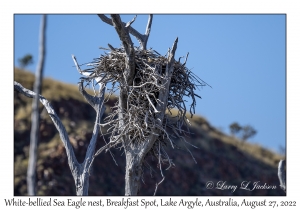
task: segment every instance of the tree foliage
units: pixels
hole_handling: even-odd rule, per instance
[[[232,135],[237,135],[235,134],[239,133],[242,128],[237,122],[235,122],[231,124],[230,127],[230,131]]]
[[[249,138],[254,137],[252,136],[256,135],[257,131],[251,126],[247,125],[248,126],[244,126],[242,129],[242,140],[245,141]]]
[[[240,138],[244,141],[245,141],[250,138],[254,136],[257,132],[253,127],[249,125],[243,126],[239,125],[236,121],[229,126],[231,134]]]
[[[30,54],[26,54],[26,55],[18,60],[19,64],[22,69],[26,68],[28,65],[33,64],[33,56]]]

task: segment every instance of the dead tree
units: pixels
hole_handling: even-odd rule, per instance
[[[286,192],[286,168],[285,170],[286,164],[286,160],[280,160],[279,164],[278,165],[278,177],[280,182],[280,186],[283,191]]]
[[[111,19],[104,15],[98,15],[102,21],[114,27],[119,37],[123,47],[119,49],[115,48],[108,44],[109,49],[104,49],[110,52],[96,59],[89,65],[93,66],[85,71],[92,73],[85,79],[88,81],[93,78],[102,77],[102,82],[107,83],[112,83],[111,94],[117,89],[119,90],[119,99],[117,104],[102,126],[110,125],[110,143],[115,145],[120,144],[124,150],[126,158],[125,189],[125,195],[129,196],[138,194],[144,162],[147,155],[154,155],[158,160],[163,182],[164,178],[162,170],[162,164],[167,162],[168,168],[173,165],[172,161],[169,157],[165,150],[166,145],[170,145],[174,148],[175,142],[175,138],[186,142],[184,137],[188,132],[182,129],[183,126],[188,126],[189,122],[186,116],[187,110],[183,97],[187,96],[191,98],[192,102],[190,110],[191,116],[195,111],[195,97],[201,97],[194,93],[197,86],[204,86],[206,84],[185,67],[187,56],[184,63],[180,63],[180,59],[175,61],[175,54],[178,42],[178,38],[176,38],[171,49],[170,48],[164,57],[152,49],[147,50],[147,43],[150,33],[153,16],[149,15],[148,23],[145,34],[141,34],[131,26],[136,17],[131,21],[127,23],[123,23],[119,15],[111,15]],[[130,34],[134,36],[140,43],[140,47],[134,47],[131,39]]]
[[[136,17],[126,24],[122,22],[119,15],[111,15],[111,19],[103,15],[98,15],[103,21],[113,26],[118,34],[123,46],[122,48],[115,48],[109,44],[108,52],[88,64],[89,69],[81,70],[74,56],[73,60],[80,74],[84,76],[79,84],[80,92],[96,111],[97,115],[92,138],[83,163],[78,163],[64,127],[48,101],[44,97],[22,87],[19,83],[15,82],[15,89],[28,97],[38,97],[40,101],[45,107],[60,134],[61,139],[65,146],[71,171],[75,181],[77,195],[87,195],[88,185],[89,169],[95,157],[102,152],[119,145],[124,149],[126,160],[125,185],[125,195],[129,196],[138,194],[144,164],[146,156],[151,155],[157,158],[162,177],[161,181],[156,185],[155,194],[158,186],[164,179],[162,165],[167,163],[167,169],[174,165],[165,149],[169,144],[172,148],[176,148],[176,141],[183,141],[186,149],[190,152],[186,144],[185,136],[190,132],[182,128],[190,125],[187,115],[188,110],[185,103],[184,97],[190,97],[192,101],[189,111],[192,117],[195,112],[196,97],[200,97],[194,91],[197,87],[208,85],[195,75],[185,66],[188,54],[183,63],[174,59],[179,38],[176,38],[171,48],[164,57],[154,50],[146,48],[150,33],[153,16],[150,14],[145,34],[141,34],[131,27]],[[119,98],[118,102],[109,115],[104,119],[104,123],[100,125],[100,120],[103,113],[103,109],[105,86],[109,83],[113,84],[107,95],[108,99],[116,90],[119,90]],[[110,134],[110,141],[95,153],[95,143],[99,130],[102,126],[111,126],[106,134]],[[100,85],[99,95],[95,96],[88,95],[83,86],[84,82]],[[141,47],[134,47],[130,35],[131,34],[138,39]]]
[[[35,97],[32,104],[31,127],[30,142],[29,157],[27,173],[27,185],[28,195],[36,195],[36,170],[37,154],[37,150],[39,139],[39,124],[40,120],[39,107],[39,97]],[[38,95],[40,95],[42,83],[44,65],[45,51],[45,47],[46,15],[43,15],[41,21],[40,37],[39,54],[39,61],[36,72],[35,77],[34,88],[34,92]]]
[[[54,124],[60,135],[60,137],[65,147],[68,159],[68,163],[73,177],[75,182],[76,192],[77,195],[88,195],[89,181],[89,177],[90,175],[89,170],[93,162],[94,158],[96,143],[100,127],[100,120],[102,117],[105,110],[105,106],[103,104],[104,100],[105,88],[105,84],[101,82],[101,78],[94,78],[99,85],[99,93],[95,96],[89,95],[84,88],[84,82],[82,79],[78,84],[80,92],[83,96],[88,102],[96,111],[96,118],[92,136],[89,145],[87,149],[85,158],[83,162],[81,163],[78,162],[76,157],[72,146],[65,128],[54,110],[48,100],[41,95],[38,95],[34,92],[23,87],[22,85],[15,81],[14,84],[14,90],[17,91],[27,97],[32,98],[37,98],[43,104],[47,111]],[[81,71],[77,63],[75,56],[72,57],[74,61],[80,74],[88,76],[88,73]],[[101,148],[100,151],[104,150],[110,146],[111,146],[111,142]]]

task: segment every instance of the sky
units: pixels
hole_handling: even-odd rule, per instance
[[[206,86],[195,92],[203,98],[197,100],[196,113],[207,119],[210,124],[229,135],[229,125],[234,122],[238,122],[242,126],[250,125],[257,130],[257,134],[247,141],[259,144],[274,151],[280,151],[279,147],[285,147],[286,141],[286,18],[285,14],[277,15],[214,15],[154,15],[147,47],[152,48],[163,55],[172,47],[174,41],[178,36],[178,42],[175,59],[185,55],[190,52],[186,66],[191,69],[198,76],[213,88]],[[108,43],[115,47],[120,47],[121,43],[114,28],[102,22],[97,15],[48,15],[46,34],[46,55],[44,75],[68,83],[77,84],[80,76],[75,68],[71,55],[75,55],[79,63],[88,63],[105,52],[98,47],[107,47]],[[14,66],[19,66],[18,59],[27,54],[33,55],[34,63],[26,68],[34,73],[38,60],[38,51],[39,31],[41,15],[14,15]],[[138,15],[136,21],[131,25],[141,33],[145,33],[148,15]],[[130,21],[135,15],[120,15],[124,22]],[[132,37],[134,44],[139,45],[136,39]]]

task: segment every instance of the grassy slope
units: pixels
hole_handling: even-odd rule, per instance
[[[193,136],[188,140],[199,148],[190,148],[198,164],[193,163],[192,158],[188,152],[179,150],[169,150],[170,157],[174,160],[176,167],[164,172],[166,179],[158,190],[158,195],[229,195],[229,191],[213,190],[205,190],[205,182],[209,180],[215,181],[221,180],[237,184],[244,180],[266,182],[270,184],[278,184],[276,173],[276,168],[281,156],[260,146],[246,142],[242,144],[240,140],[224,134],[216,129],[200,116],[195,116],[191,119]],[[45,79],[43,83],[43,90],[42,95],[50,101],[62,120],[69,134],[77,156],[79,160],[83,160],[86,148],[90,138],[95,114],[92,108],[87,104],[79,93],[76,85],[65,84],[51,79]],[[38,195],[72,195],[75,191],[72,178],[68,167],[64,148],[54,127],[48,115],[41,105],[41,141],[39,146],[38,177]],[[14,130],[15,144],[15,195],[26,195],[26,176],[30,127],[31,100],[15,92],[14,105],[14,111],[15,126]],[[119,166],[115,165],[109,153],[102,156],[95,161],[94,172],[90,179],[90,195],[123,195],[125,159],[119,150],[112,151]],[[156,161],[148,160],[156,172],[151,179],[149,170],[145,170],[144,179],[146,183],[142,185],[141,194],[150,195],[154,191],[155,185],[161,179],[159,171],[156,167]],[[33,74],[15,68],[15,81],[32,90],[34,78]],[[239,190],[232,195],[282,195],[281,190],[271,191],[256,191],[248,192]],[[107,105],[112,106],[117,99],[113,98]],[[104,141],[99,138],[98,148]]]

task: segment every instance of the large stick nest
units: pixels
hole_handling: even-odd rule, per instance
[[[183,126],[188,127],[189,122],[186,116],[187,110],[184,97],[189,97],[192,101],[189,111],[191,116],[195,113],[196,97],[201,97],[193,92],[199,86],[204,86],[207,84],[191,72],[185,65],[187,56],[184,63],[177,61],[174,62],[174,68],[170,81],[168,98],[164,117],[162,123],[157,116],[160,112],[156,109],[165,102],[159,100],[159,93],[165,88],[165,84],[169,79],[166,72],[168,62],[167,55],[163,56],[153,50],[141,50],[135,47],[135,59],[136,73],[132,85],[127,84],[127,82],[124,78],[124,74],[126,54],[123,48],[118,49],[113,49],[96,59],[90,64],[91,68],[84,71],[92,73],[86,78],[89,82],[96,78],[102,77],[101,83],[112,83],[111,94],[121,88],[126,89],[128,93],[127,106],[127,110],[121,110],[118,103],[114,108],[111,114],[105,119],[107,125],[110,123],[111,141],[121,141],[121,136],[126,135],[127,143],[140,144],[152,134],[157,135],[158,139],[151,151],[156,157],[158,154],[158,142],[165,144],[169,141],[174,149],[174,139],[180,139],[185,141],[184,138],[186,131],[182,130]],[[123,118],[123,122],[121,126],[118,116],[122,112]],[[174,136],[178,138],[170,138]]]

